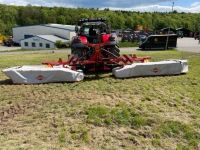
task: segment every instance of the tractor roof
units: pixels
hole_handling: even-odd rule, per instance
[[[80,19],[78,23],[80,25],[84,23],[89,23],[87,24],[95,23],[99,23],[99,24],[103,22],[106,22],[106,19],[101,18],[98,18],[94,19]]]
[[[96,26],[104,24],[102,25],[107,25],[103,22],[86,22],[82,24],[85,25],[92,25]]]

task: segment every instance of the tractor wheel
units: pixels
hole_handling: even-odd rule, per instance
[[[120,55],[120,51],[117,47],[116,45],[111,45],[113,46],[107,46],[102,49],[102,53],[105,58],[113,58],[121,56]]]
[[[115,56],[119,57],[120,56],[120,52],[119,48],[116,47],[118,46],[114,46],[110,47],[110,52]]]

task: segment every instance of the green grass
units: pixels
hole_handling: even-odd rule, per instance
[[[66,134],[66,131],[63,127],[61,130],[60,128],[59,137],[59,142],[61,143],[65,143],[66,142],[65,138]]]
[[[109,108],[104,106],[95,106],[90,107],[86,110],[87,120],[88,123],[91,123],[98,126],[107,125],[116,125],[121,126],[121,125],[125,126],[129,126],[132,128],[136,128],[148,125],[150,122],[149,120],[142,115],[136,113],[133,108],[132,108],[128,106],[125,105],[121,106],[117,106],[113,108]]]
[[[65,51],[71,49],[69,48],[60,48],[54,49],[56,48],[52,49],[35,49],[37,50],[31,49],[21,49],[19,46],[19,49],[9,50],[1,50],[0,53],[11,52],[36,52],[36,54],[38,50],[41,51],[47,51],[52,52],[52,51],[56,52],[57,50],[61,51],[61,50]]]
[[[191,125],[187,125],[180,122],[174,121],[167,121],[165,122],[164,122],[160,125],[158,130],[161,135],[162,136],[172,138],[177,138],[177,139],[181,138],[186,139],[188,143],[188,147],[192,148],[193,149],[198,149],[198,145],[200,141],[200,133],[199,133],[192,128]],[[179,144],[178,147],[180,149],[182,149]]]
[[[92,124],[101,126],[102,125],[119,125],[129,126],[133,128],[135,128],[143,126],[148,125],[149,122],[148,122],[147,118],[143,117],[143,116],[136,113],[135,113],[133,108],[128,108],[130,107],[125,105],[123,106],[117,106],[113,108],[109,108],[104,106],[100,106],[90,107],[86,110],[87,118],[87,122]]]
[[[85,143],[88,143],[90,139],[87,127],[81,126],[80,125],[76,127],[72,127],[70,131],[72,139],[75,140],[81,141]]]
[[[110,73],[102,74],[97,77],[94,75],[87,76],[84,81],[76,83],[56,83],[36,85],[13,85],[11,81],[0,71],[0,149],[178,149],[180,150],[185,149],[200,150],[200,141],[199,137],[200,131],[200,74],[200,54],[181,52],[173,50],[168,51],[137,52],[137,56],[151,56],[153,61],[157,61],[165,59],[188,59],[189,65],[189,73],[177,76],[168,76],[122,79],[115,79]],[[68,54],[60,53],[36,53],[30,54],[14,54],[0,55],[0,69],[20,65],[39,64],[43,61],[48,60],[56,60],[60,57],[65,59]]]
[[[138,42],[119,42],[118,46],[119,44],[119,47],[138,47],[139,46]]]
[[[88,110],[86,110],[87,118],[87,119],[89,123],[93,123],[94,125],[109,124],[111,123],[111,118],[110,118],[111,116],[110,115],[109,108],[107,108],[102,106],[99,106],[95,107],[88,108]]]
[[[175,121],[166,121],[168,122],[164,122],[159,128],[160,132],[162,135],[166,135],[168,137],[176,137],[181,135],[188,140],[196,139],[200,139],[200,135],[196,132],[193,131],[190,127],[183,124],[179,122]]]

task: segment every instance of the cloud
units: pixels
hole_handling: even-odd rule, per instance
[[[23,0],[0,0],[1,5],[2,4],[15,5],[19,4],[23,6],[28,4],[27,1]]]
[[[51,6],[64,6],[69,7],[67,6],[82,7],[92,7],[96,8],[107,7],[118,7],[120,6],[122,8],[129,8],[137,6],[152,4],[156,4],[162,2],[173,1],[171,0],[92,0],[56,0],[58,1],[52,0],[0,0],[0,3],[6,4],[19,5],[25,5],[29,4],[34,5]]]
[[[153,5],[148,5],[150,6],[144,6],[146,7],[140,6],[142,7],[134,7],[131,9],[129,9],[133,11],[148,12],[170,12],[172,11],[172,7],[170,6]],[[200,13],[200,3],[195,5],[192,4],[191,7],[185,7],[179,6],[175,6],[174,9],[175,10],[178,12],[195,13]]]
[[[114,10],[118,10],[133,11],[148,12],[171,12],[172,10],[172,6],[168,6],[156,5],[149,5],[147,6],[138,6],[130,8],[123,8],[109,7],[109,9]],[[176,6],[174,8],[177,12],[196,13],[200,13],[200,2],[196,2],[192,4],[191,5],[190,7]]]
[[[198,7],[200,4],[200,2],[195,2],[191,4],[191,7]]]
[[[100,2],[104,2],[100,5],[103,7],[115,7],[119,6],[118,7],[120,6],[122,8],[129,8],[137,6],[143,6],[151,4],[155,4],[163,2],[168,2],[173,0],[99,0]]]
[[[34,6],[46,6],[51,7],[56,6],[71,7],[76,7],[76,6],[71,4],[69,0],[64,1],[60,0],[62,1],[45,0],[0,0],[1,5],[2,4],[13,5],[22,6],[26,6],[30,4]]]
[[[103,9],[105,8],[109,8],[113,10],[127,10],[132,11],[151,12],[155,12],[153,11],[160,12],[169,12],[172,10],[171,6],[163,6],[159,4],[163,2],[167,2],[178,1],[176,0],[92,0],[56,0],[58,1],[52,0],[0,0],[0,3],[4,4],[13,5],[21,5],[25,6],[29,4],[36,6],[46,6],[51,7],[55,6],[60,7],[58,6],[67,7],[71,7],[75,8],[79,7],[92,8],[99,8]],[[173,8],[179,12],[185,12],[200,13],[200,2],[195,2],[190,6],[186,7],[180,6],[176,6]]]

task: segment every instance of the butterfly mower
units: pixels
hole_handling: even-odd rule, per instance
[[[185,73],[189,70],[188,69],[187,60],[170,60],[158,62],[149,62],[150,58],[149,56],[142,57],[138,57],[134,54],[126,54],[120,55],[120,50],[117,44],[117,38],[116,34],[111,33],[111,30],[105,19],[98,18],[96,19],[82,19],[78,21],[78,25],[75,27],[76,35],[72,40],[71,45],[71,53],[66,60],[59,59],[58,61],[54,62],[48,61],[43,63],[43,65],[33,66],[19,66],[10,68],[3,70],[6,75],[11,78],[14,83],[21,84],[28,84],[56,82],[71,82],[80,81],[84,79],[84,74],[97,74],[100,72],[107,72],[112,71],[113,75],[117,78],[125,78],[141,76],[171,75],[175,75]]]

